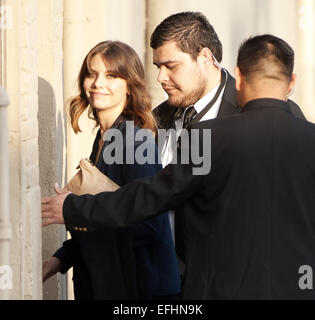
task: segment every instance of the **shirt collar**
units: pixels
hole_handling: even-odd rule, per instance
[[[214,97],[220,85],[220,81],[216,86],[216,87],[211,90],[204,96],[200,99],[194,104],[194,107],[197,113],[200,113],[208,104]]]
[[[204,96],[200,99],[193,105],[197,113],[200,113],[210,102],[214,97],[219,87],[221,82],[220,81],[217,85]],[[176,119],[181,119],[183,118],[186,111],[190,106],[184,109],[182,108],[177,108],[179,109],[175,112],[174,117]],[[226,88],[223,88],[221,96],[225,89]],[[227,74],[226,70],[223,71]]]

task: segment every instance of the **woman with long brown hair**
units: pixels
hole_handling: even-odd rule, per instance
[[[76,133],[80,131],[78,121],[83,112],[89,107],[89,115],[99,128],[93,147],[90,159],[101,172],[105,174],[120,186],[138,178],[154,175],[161,167],[157,150],[154,140],[157,128],[151,112],[151,103],[144,79],[144,69],[136,52],[128,45],[118,41],[106,41],[98,44],[90,51],[84,60],[78,77],[79,95],[72,100],[70,106],[71,125]],[[73,231],[69,240],[48,260],[44,262],[43,274],[44,280],[59,271],[65,273],[72,265],[74,273],[73,280],[76,299],[132,299],[173,298],[180,293],[179,272],[167,213],[129,228],[116,230],[97,230],[89,232]],[[130,158],[136,154],[137,148],[143,143],[127,135],[128,126],[131,122],[136,135],[142,129],[150,130],[151,134],[145,143],[152,146],[145,149],[154,151],[154,161],[147,163],[143,161],[148,155],[146,150],[140,162],[137,158],[130,162]],[[114,142],[112,132],[118,133],[123,137],[119,146],[123,152],[123,161],[119,163],[108,162],[108,146]]]

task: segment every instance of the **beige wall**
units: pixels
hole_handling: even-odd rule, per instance
[[[7,53],[5,64],[7,89],[11,102],[8,112],[9,116],[10,168],[10,207],[12,228],[11,251],[11,263],[13,270],[13,288],[10,292],[11,299],[40,299],[42,295],[41,270],[41,237],[40,198],[38,161],[38,130],[37,113],[38,109],[37,86],[37,1],[8,0],[7,4],[11,6],[13,14],[13,27],[7,31],[6,47]]]
[[[315,109],[314,105],[315,97],[315,43],[315,0],[299,0],[296,7],[297,19],[297,29],[296,56],[296,63],[297,83],[295,93],[292,99],[296,98],[296,100],[301,106],[308,120],[315,123]]]
[[[298,75],[298,80],[295,93],[290,97],[298,103],[309,120],[315,122],[315,109],[312,105],[314,98],[315,77],[314,42],[314,0],[294,0],[290,1],[284,0],[242,0],[238,1],[232,0],[222,0],[218,6],[217,1],[193,0],[167,0],[161,1],[147,0],[147,47],[149,47],[149,38],[156,25],[169,15],[180,11],[200,11],[205,14],[215,29],[223,45],[223,59],[222,64],[233,76],[238,48],[241,42],[250,36],[258,34],[271,33],[286,40],[294,49],[296,53],[296,71]],[[152,64],[152,55],[149,51],[147,57],[146,68],[154,107],[165,99],[164,94],[156,80],[157,73],[156,69]],[[301,30],[301,18],[305,23],[307,19],[307,25]],[[301,11],[303,5],[307,7]]]

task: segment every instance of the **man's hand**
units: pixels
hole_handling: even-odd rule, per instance
[[[50,258],[44,261],[42,267],[42,274],[43,282],[44,282],[49,278],[59,272],[61,268],[61,263],[59,259],[55,257],[50,257]]]
[[[56,193],[57,194],[51,197],[42,198],[41,204],[42,204],[41,210],[42,212],[42,225],[43,227],[51,224],[64,224],[63,213],[62,208],[63,210],[63,204],[65,199],[71,192],[68,191],[60,188],[56,183],[54,187]]]

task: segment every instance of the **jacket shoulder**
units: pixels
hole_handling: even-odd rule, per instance
[[[223,95],[222,100],[219,111],[217,117],[220,118],[225,116],[229,116],[234,114],[239,113],[240,109],[239,109],[237,101],[237,97],[235,85],[235,80],[226,69],[227,75],[227,79],[225,89]]]

